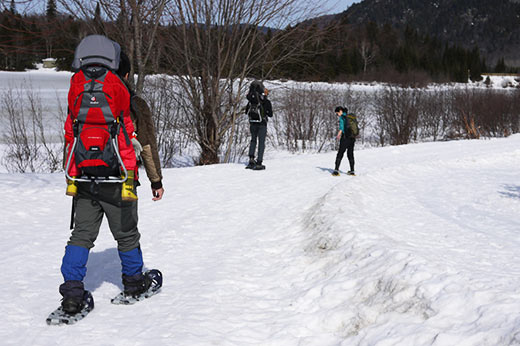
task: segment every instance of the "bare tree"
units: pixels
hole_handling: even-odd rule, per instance
[[[266,26],[282,27],[284,23],[288,24],[287,18],[297,21],[304,15],[310,15],[309,7],[297,7],[305,1],[289,0],[172,0],[168,9],[172,22],[168,30],[165,56],[169,59],[170,72],[180,76],[178,92],[183,94],[181,107],[188,113],[196,140],[201,150],[199,164],[218,163],[221,146],[225,145],[224,160],[229,162],[237,128],[237,120],[242,116],[244,92],[249,76],[255,75],[260,79],[267,78],[277,64],[293,56],[303,48],[305,42],[317,34],[311,31],[309,26],[301,26],[288,30],[277,30],[268,35],[263,31]],[[286,43],[292,38],[291,44]],[[295,39],[298,34],[299,40]]]
[[[475,101],[477,98],[477,91],[466,89],[461,91],[456,92],[454,98],[452,106],[455,112],[454,123],[457,132],[464,135],[466,138],[473,139],[480,138],[480,127],[477,120],[477,110],[479,106]]]
[[[375,97],[374,104],[378,120],[376,126],[381,135],[380,142],[383,146],[384,142],[382,136],[387,135],[391,145],[399,145],[409,143],[411,139],[416,139],[418,123],[418,113],[419,115],[418,105],[420,102],[420,95],[416,89],[406,89],[393,86],[388,86],[380,93]]]
[[[373,43],[370,42],[366,39],[362,39],[359,43],[359,51],[361,55],[363,62],[363,73],[366,73],[367,71],[368,66],[374,62],[377,56],[378,50],[377,46]]]
[[[11,172],[34,172],[37,166],[36,162],[38,157],[38,145],[36,139],[32,136],[30,130],[34,131],[34,127],[31,127],[31,122],[24,109],[23,105],[24,101],[22,96],[19,92],[15,93],[14,89],[10,89],[2,95],[2,105],[4,109],[8,125],[6,133],[4,135],[4,139],[7,144],[7,149],[3,161],[5,167]]]
[[[170,167],[174,165],[174,160],[176,155],[182,156],[185,149],[189,148],[194,139],[189,130],[186,117],[181,108],[177,106],[179,101],[175,98],[172,98],[170,91],[175,85],[173,78],[165,76],[156,77],[147,79],[143,95],[145,99],[150,107],[151,112],[154,116],[154,123],[157,135],[157,140],[161,161],[164,167]]]
[[[370,126],[370,103],[371,97],[362,91],[355,91],[348,87],[345,91],[333,88],[318,88],[303,84],[292,86],[283,92],[277,92],[276,102],[279,115],[270,122],[275,134],[275,144],[293,152],[300,152],[308,150],[319,152],[330,150],[334,150],[337,145],[336,135],[338,130],[339,122],[338,118],[334,111],[335,107],[341,105],[348,108],[348,112],[356,115],[360,132],[359,138],[365,143],[365,130]]]
[[[130,84],[135,85],[135,89],[138,94],[143,92],[145,78],[148,73],[146,67],[151,60],[153,48],[156,43],[157,31],[163,17],[166,4],[168,0],[92,0],[88,1],[82,0],[59,0],[60,4],[72,15],[85,20],[89,25],[92,33],[104,34],[115,40],[125,48],[132,63],[132,68],[130,72]],[[106,23],[93,19],[100,15],[106,19]],[[98,4],[102,14],[96,14],[96,8]],[[137,74],[137,81],[133,80],[134,72]],[[134,71],[134,64],[138,70]]]
[[[0,96],[0,105],[6,126],[3,138],[7,146],[2,162],[9,172],[54,172],[60,170],[62,166],[63,136],[58,135],[60,130],[56,131],[50,123],[59,123],[49,118],[49,112],[44,109],[40,98],[30,86],[19,89],[10,88]],[[62,124],[65,117],[61,112],[59,124]],[[24,95],[23,90],[27,90]],[[48,133],[54,130],[52,134]],[[58,97],[57,102],[60,102]]]
[[[310,88],[294,87],[287,90],[279,97],[278,102],[279,106],[278,115],[273,121],[277,142],[291,152],[314,150],[319,152],[325,148],[330,148],[327,144],[331,144],[332,139],[335,126],[332,109],[332,90],[316,90],[311,86]]]
[[[450,107],[452,101],[452,97],[451,93],[444,90],[425,90],[421,92],[422,96],[420,105],[419,106],[419,126],[422,138],[431,138],[434,142],[446,136],[450,123],[451,114]]]

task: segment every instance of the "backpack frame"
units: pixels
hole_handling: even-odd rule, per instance
[[[74,69],[79,70],[71,79],[84,77],[83,90],[79,91],[81,88],[77,82],[69,89],[69,98],[71,92],[76,93],[73,105],[69,104],[69,116],[72,123],[72,130],[74,138],[67,157],[65,173],[68,180],[80,182],[122,183],[128,179],[128,172],[120,153],[118,139],[122,129],[128,147],[132,145],[123,121],[124,110],[119,115],[113,114],[111,107],[112,97],[103,90],[107,76],[113,81],[115,76],[128,92],[126,86],[115,72],[119,65],[120,46],[102,35],[93,35],[85,38],[77,47],[73,64]],[[68,174],[73,161],[81,173],[80,177],[74,177]],[[81,103],[76,115],[72,107],[77,109],[77,103],[81,98]]]

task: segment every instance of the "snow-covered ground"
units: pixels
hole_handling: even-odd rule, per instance
[[[4,93],[10,90],[14,90],[23,94],[29,91],[36,93],[49,108],[53,109],[57,107],[58,99],[62,104],[60,105],[66,108],[67,95],[72,73],[64,71],[58,72],[53,69],[46,69],[42,68],[37,70],[29,70],[25,72],[12,72],[0,71],[0,93]]]
[[[93,294],[97,307],[76,326],[48,327],[44,319],[59,303],[60,265],[69,233],[70,199],[64,195],[65,186],[63,174],[0,174],[1,250],[0,336],[2,345],[296,345],[379,345],[520,345],[520,180],[520,134],[504,139],[430,143],[356,151],[358,177],[329,175],[335,154],[271,155],[266,159],[267,171],[246,171],[243,165],[229,164],[164,170],[165,197],[162,201],[152,202],[147,180],[140,189],[140,228],[146,267],[161,269],[165,277],[162,293],[133,306],[113,306],[109,300],[121,290],[119,258],[105,221],[89,260],[85,285]]]
[[[74,326],[48,327],[44,320],[59,303],[60,265],[69,233],[70,199],[65,196],[64,174],[9,174],[0,167],[1,214],[0,225],[4,238],[0,245],[0,283],[3,289],[0,299],[0,345],[278,345],[282,346],[419,345],[473,346],[520,345],[520,181],[520,134],[504,139],[428,143],[356,151],[358,177],[330,177],[335,153],[290,155],[269,149],[266,156],[267,171],[253,173],[239,164],[164,169],[165,198],[154,203],[143,171],[143,186],[139,190],[141,243],[147,268],[159,268],[166,278],[161,294],[134,306],[114,306],[109,300],[121,290],[119,258],[105,221],[95,247],[91,252],[85,285],[94,295],[96,307],[88,317]],[[11,90],[37,92],[49,114],[64,106],[71,73],[44,69],[26,72],[0,72],[0,94]],[[299,83],[288,81],[269,81],[268,88],[303,87],[374,92],[382,85],[358,84]],[[492,87],[501,89],[506,77],[493,77]],[[486,87],[480,83],[472,83],[470,87]]]

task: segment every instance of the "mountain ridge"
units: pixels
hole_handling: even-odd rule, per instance
[[[520,0],[419,0],[365,0],[360,3],[354,4],[345,11],[336,16],[336,20],[358,25],[374,22],[380,25],[387,24],[403,29],[407,26],[412,27],[422,34],[427,34],[449,44],[456,44],[468,49],[478,46],[481,54],[489,63],[494,64],[503,57],[507,66],[520,66],[520,57],[518,53],[520,49]]]

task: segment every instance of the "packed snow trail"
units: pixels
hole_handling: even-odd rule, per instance
[[[96,306],[89,316],[74,326],[51,328],[44,323],[45,316],[59,304],[58,286],[62,280],[59,270],[67,238],[71,200],[64,195],[65,184],[62,174],[36,175],[0,174],[0,187],[4,193],[0,206],[5,216],[0,221],[0,227],[4,232],[0,278],[4,288],[0,303],[5,312],[0,318],[0,332],[6,345],[407,345],[520,345],[519,240],[520,184],[517,179],[520,162],[520,135],[506,139],[422,144],[355,151],[358,177],[330,177],[335,154],[266,157],[267,171],[257,172],[244,169],[243,165],[234,164],[164,170],[166,195],[161,202],[152,202],[147,181],[139,189],[141,242],[146,266],[162,270],[165,281],[161,293],[135,306],[113,306],[109,301],[121,288],[119,258],[105,221],[90,257],[85,285],[93,293]]]
[[[314,233],[313,250],[320,249],[325,258],[321,266],[327,270],[327,277],[340,277],[339,284],[332,279],[320,288],[329,294],[323,294],[314,304],[330,300],[326,297],[341,295],[348,311],[327,309],[324,318],[342,325],[341,331],[346,337],[343,345],[520,345],[519,285],[520,270],[515,264],[520,260],[519,245],[520,222],[517,217],[520,207],[519,165],[520,161],[519,136],[507,140],[437,143],[390,148],[385,149],[398,165],[389,164],[386,169],[375,171],[359,179],[356,184],[339,186],[322,200],[308,221],[308,230]],[[327,221],[333,217],[332,206],[343,204],[342,213],[349,213],[347,235],[337,232],[346,223],[342,220]],[[367,156],[377,152],[368,150]]]

